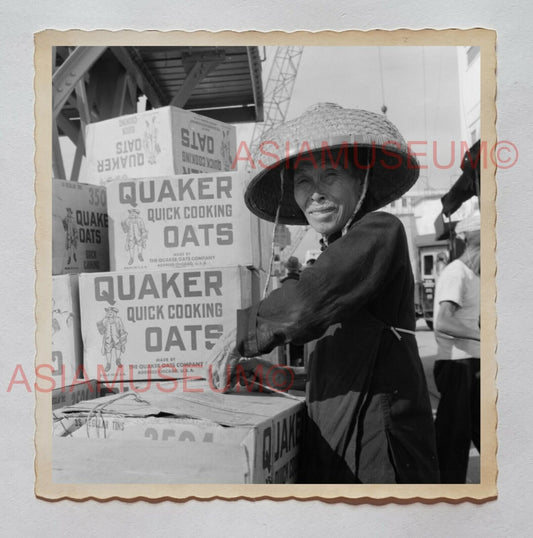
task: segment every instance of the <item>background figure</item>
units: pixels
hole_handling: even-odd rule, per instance
[[[480,450],[480,304],[480,218],[478,214],[462,221],[457,225],[456,233],[464,235],[466,247],[462,256],[445,267],[437,281],[434,307],[435,335],[438,346],[437,358],[434,368],[434,375],[437,388],[441,394],[435,424],[436,428],[437,446],[442,483],[464,483],[466,479],[470,446],[472,441],[479,452]]]
[[[302,267],[297,257],[291,255],[285,263],[285,267],[287,274],[280,280],[282,287],[290,285],[299,280]],[[289,359],[288,363],[292,366],[304,366],[304,346],[292,343],[288,344],[289,355]]]
[[[284,264],[286,272],[286,276],[281,279],[280,281],[282,284],[288,280],[299,280],[300,273],[302,267],[297,257],[291,255]]]
[[[438,279],[449,261],[448,254],[445,252],[439,252],[437,256],[436,263],[436,278]]]

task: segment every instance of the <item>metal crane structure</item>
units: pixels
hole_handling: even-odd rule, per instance
[[[264,122],[255,124],[250,146],[250,150],[253,154],[256,149],[263,134],[269,130],[285,121],[301,59],[304,47],[277,47],[266,85],[264,91]]]
[[[255,124],[249,148],[252,155],[256,154],[260,141],[265,133],[285,121],[292,95],[304,47],[277,47],[264,91],[264,122]],[[298,230],[290,244],[273,244],[275,255],[285,260],[291,255],[286,252],[294,252],[307,230],[306,226]],[[285,237],[289,234],[277,233],[273,237]],[[282,254],[278,253],[281,248]],[[248,173],[251,171],[248,166]]]
[[[286,261],[290,256],[292,256],[307,233],[309,229],[309,226],[300,226],[291,238],[291,243],[287,247],[282,250],[282,255],[281,257],[282,261]]]

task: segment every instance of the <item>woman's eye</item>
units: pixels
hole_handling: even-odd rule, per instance
[[[336,181],[337,177],[338,177],[336,172],[334,171],[330,171],[332,172],[326,172],[325,176],[324,177],[324,182],[328,184],[330,184]]]

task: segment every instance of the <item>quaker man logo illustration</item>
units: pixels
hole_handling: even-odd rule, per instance
[[[143,142],[143,147],[149,164],[156,164],[157,157],[161,150],[157,140],[158,134],[158,130],[156,126],[156,117],[152,116],[151,123],[149,121],[145,121],[146,125],[146,129],[144,133]]]
[[[125,248],[129,253],[130,257],[127,265],[132,265],[137,251],[138,260],[142,262],[144,261],[142,253],[146,246],[146,242],[148,234],[143,220],[138,209],[134,208],[128,210],[129,216],[121,222],[122,229],[126,235],[126,243]]]
[[[103,336],[102,343],[102,349],[101,353],[106,357],[106,364],[105,371],[107,372],[111,369],[111,365],[114,357],[115,361],[117,367],[122,367],[121,357],[125,350],[125,346],[127,341],[127,333],[125,330],[124,325],[121,319],[118,315],[119,310],[114,307],[108,307],[104,309],[106,313],[104,318],[96,323],[99,333]]]
[[[62,221],[63,227],[66,233],[66,250],[68,257],[67,265],[71,264],[71,258],[75,263],[77,260],[76,256],[76,252],[78,241],[78,230],[73,213],[71,208],[67,208],[67,213],[66,217]]]

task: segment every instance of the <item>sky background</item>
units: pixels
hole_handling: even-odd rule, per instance
[[[461,153],[461,119],[457,51],[457,47],[428,46],[348,47],[304,47],[286,118],[288,120],[298,117],[310,106],[318,102],[333,102],[347,108],[360,108],[380,113],[383,104],[387,105],[387,116],[396,126],[408,142],[427,141],[427,144],[413,144],[412,149],[417,153],[427,153],[428,157],[419,156],[420,164],[429,168],[421,170],[420,178],[412,190],[446,189],[458,178]],[[267,82],[276,47],[267,47],[262,73],[264,88]],[[240,124],[237,129],[237,141],[251,141],[254,124]],[[432,163],[436,160],[442,166],[452,164],[444,169],[439,169]],[[433,145],[436,141],[437,154],[433,157]]]

